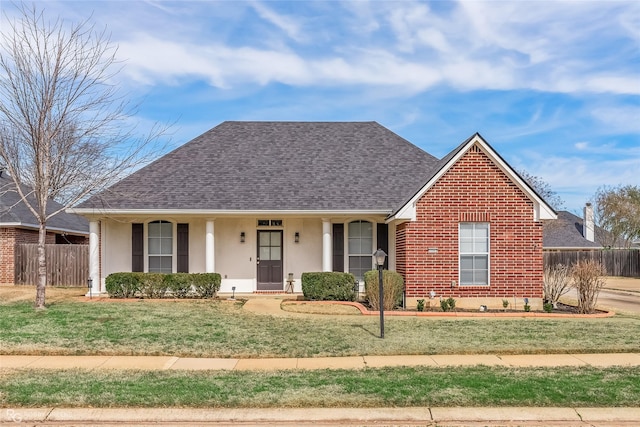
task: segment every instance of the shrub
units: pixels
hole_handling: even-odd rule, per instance
[[[418,299],[417,302],[417,307],[416,305],[417,311],[421,312],[424,311],[425,305],[425,299]]]
[[[130,273],[125,272],[121,273],[111,273],[105,280],[105,284],[106,290],[112,298],[132,298],[139,292],[140,284],[139,275],[135,273]]]
[[[450,298],[440,300],[440,304],[443,311],[446,312],[450,311],[455,309],[456,304],[456,300],[455,299],[450,297]]]
[[[402,304],[402,298],[404,286],[403,278],[398,272],[385,270],[383,272],[383,286],[384,310],[391,310]],[[379,310],[379,272],[376,270],[366,271],[364,275],[366,297],[370,305],[373,310]]]
[[[192,283],[191,274],[185,273],[177,273],[175,274],[168,274],[164,276],[163,283],[168,291],[170,291],[174,298],[186,298],[190,292],[192,287]]]
[[[195,295],[200,298],[211,298],[215,297],[217,292],[220,288],[221,282],[221,275],[217,273],[198,273],[194,274],[190,274],[194,290]]]
[[[505,299],[502,300],[502,305],[505,311],[506,311],[509,305],[509,300]]]
[[[302,274],[301,279],[302,289],[305,299],[310,300],[324,300],[347,301],[354,301],[356,296],[354,288],[355,278],[352,274],[339,272],[307,272]]]
[[[168,288],[168,284],[165,280],[166,274],[158,273],[136,273],[139,275],[140,285],[140,292],[143,298],[162,298],[166,295]]]
[[[593,312],[600,292],[605,283],[604,276],[606,275],[606,271],[601,263],[593,260],[579,261],[571,268],[571,273],[577,293],[578,305],[577,309],[579,313],[586,314]]]
[[[544,300],[547,302],[552,304],[554,308],[557,308],[557,303],[561,296],[568,292],[571,287],[571,270],[567,265],[561,264],[556,264],[556,265],[544,267]]]
[[[545,302],[547,303],[544,303],[543,308],[545,312],[550,313],[553,311],[553,304],[549,302]]]

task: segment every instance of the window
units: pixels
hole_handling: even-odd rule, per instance
[[[357,280],[363,280],[364,273],[372,269],[373,239],[373,232],[372,223],[365,221],[354,221],[349,223],[348,238],[349,266],[349,272],[353,274]]]
[[[478,285],[489,285],[489,223],[469,222],[469,223],[459,223],[459,282],[461,286]]]
[[[172,273],[173,267],[173,224],[166,221],[155,221],[148,224],[148,271],[158,273]]]

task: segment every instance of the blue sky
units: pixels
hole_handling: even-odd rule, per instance
[[[268,1],[37,1],[49,16],[76,22],[90,17],[99,27],[106,26],[124,64],[116,82],[133,101],[143,101],[135,120],[143,131],[156,122],[173,123],[171,142],[175,145],[184,143],[225,120],[359,121],[376,121],[439,158],[477,131],[515,168],[543,178],[564,200],[566,209],[577,213],[599,187],[626,184],[640,185],[640,1],[491,1],[437,2],[363,0],[346,2]],[[0,0],[0,7],[9,18],[15,14],[10,1]]]

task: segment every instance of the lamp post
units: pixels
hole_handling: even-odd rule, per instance
[[[90,299],[92,299],[92,286],[93,280],[90,276],[87,280],[87,286],[89,291]]]
[[[387,254],[383,250],[379,248],[373,255],[378,269],[379,275],[379,302],[380,324],[380,338],[384,338],[384,307],[383,284],[383,268],[385,260]]]

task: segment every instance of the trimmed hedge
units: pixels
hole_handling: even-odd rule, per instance
[[[332,272],[308,272],[302,274],[301,279],[302,289],[305,299],[310,300],[324,300],[347,301],[354,301],[356,297],[356,293],[354,289],[355,278],[352,273]]]
[[[383,282],[384,310],[391,310],[401,305],[404,286],[403,277],[395,271],[383,270]],[[366,297],[370,305],[373,310],[379,310],[379,273],[376,269],[364,273]]]
[[[167,297],[174,298],[186,298],[190,297],[201,298],[214,298],[221,285],[221,275],[217,273],[178,273],[172,274],[150,273],[137,273],[123,272],[110,274],[105,280],[106,290],[112,298],[163,298]]]
[[[112,298],[131,298],[140,292],[140,280],[139,273],[112,273],[105,280],[106,290]]]

